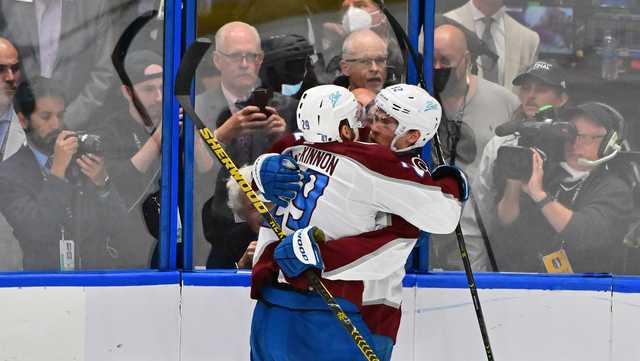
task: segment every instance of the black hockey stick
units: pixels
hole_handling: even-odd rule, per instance
[[[465,242],[461,229],[460,223],[458,223],[455,232],[459,249],[463,263],[472,299],[488,361],[493,361],[494,359],[487,329],[477,290],[477,288]],[[402,51],[409,54],[413,61],[418,78],[419,86],[426,89],[423,72],[421,66],[420,58],[417,52],[412,46],[405,31],[400,24],[385,6],[383,0],[373,0],[384,14],[387,18]],[[436,131],[433,141],[433,145],[435,149],[437,158],[439,164],[446,164],[440,141]],[[439,97],[435,98],[440,101]]]
[[[256,209],[281,241],[286,237],[285,233],[266,207],[253,190],[251,186],[239,172],[236,166],[214,136],[212,131],[206,127],[194,110],[190,95],[191,85],[196,69],[202,58],[211,44],[211,40],[204,38],[199,38],[188,48],[182,59],[176,79],[174,92],[177,99],[187,115],[191,118],[201,137],[222,165],[226,168]],[[350,335],[358,348],[368,361],[380,361],[375,353],[317,275],[308,269],[305,274],[313,288],[323,299],[339,321]]]
[[[151,10],[144,13],[138,17],[130,24],[126,28],[116,44],[111,55],[112,62],[117,73],[123,85],[129,88],[130,93],[132,100],[134,106],[138,112],[143,122],[146,127],[153,127],[154,125],[150,118],[146,109],[139,99],[125,68],[125,59],[129,48],[135,37],[146,24],[158,14],[158,10]]]

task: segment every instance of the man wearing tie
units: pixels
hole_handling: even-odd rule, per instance
[[[296,130],[296,114],[297,100],[274,92],[273,97],[269,100],[264,113],[256,106],[250,104],[253,90],[260,86],[258,76],[264,56],[258,31],[251,25],[238,21],[225,24],[216,33],[212,60],[215,67],[221,72],[221,86],[210,89],[196,98],[196,110],[207,127],[214,130],[214,134],[236,165],[240,166],[252,162],[286,131]],[[229,174],[216,162],[213,170],[196,178],[196,204],[208,200],[202,210],[202,217],[206,238],[214,247],[213,252],[228,230],[236,223],[233,214],[227,204],[227,191],[225,184]]]
[[[512,81],[519,74],[523,73],[530,64],[534,63],[536,59],[540,40],[538,34],[522,25],[506,13],[504,0],[471,0],[464,5],[445,14],[445,16],[457,21],[476,33],[498,57],[497,61],[487,56],[481,56],[479,75],[488,80],[512,89]]]

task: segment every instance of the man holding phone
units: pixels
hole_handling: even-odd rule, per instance
[[[296,112],[297,103],[295,99],[260,89],[258,76],[264,57],[259,34],[255,28],[243,22],[231,22],[222,26],[215,35],[215,49],[212,55],[213,65],[220,71],[221,79],[220,87],[210,89],[196,98],[196,110],[208,127],[213,130],[217,139],[238,166],[252,162],[286,131],[296,130]],[[203,210],[203,217],[207,239],[215,246],[216,240],[224,238],[223,230],[234,223],[233,215],[226,203],[227,196],[224,184],[228,174],[220,170],[220,166],[216,163],[213,172],[207,173],[207,178],[214,177],[214,181],[210,179],[196,179],[202,185],[197,196],[200,200],[209,199]]]

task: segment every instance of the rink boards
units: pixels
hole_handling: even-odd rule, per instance
[[[54,275],[20,274],[0,275],[0,360],[41,360],[114,361],[119,360],[152,361],[248,360],[248,337],[253,303],[249,298],[249,275],[224,272],[181,273],[175,272],[125,272],[121,273],[58,274]],[[543,275],[503,274],[479,274],[476,279],[496,360],[640,360],[640,344],[637,340],[640,316],[640,280],[632,277],[614,277],[607,275],[550,277]],[[403,316],[398,342],[394,351],[393,361],[430,360],[484,360],[483,347],[464,274],[444,273],[425,275],[410,275],[405,278]]]

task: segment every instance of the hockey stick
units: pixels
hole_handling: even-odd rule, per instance
[[[187,115],[191,118],[201,137],[211,151],[239,185],[242,190],[255,208],[281,241],[286,235],[280,226],[253,190],[251,186],[239,172],[236,166],[214,136],[212,131],[205,126],[195,111],[190,96],[191,85],[196,69],[202,58],[211,44],[211,40],[204,38],[199,38],[189,47],[183,57],[175,82],[175,96]],[[315,291],[320,295],[334,314],[350,335],[358,348],[368,361],[379,361],[378,357],[334,298],[316,274],[309,270],[304,273]]]
[[[134,91],[132,83],[125,69],[125,59],[129,48],[135,37],[146,24],[158,14],[158,10],[151,10],[144,13],[137,18],[130,24],[126,28],[116,44],[111,55],[113,65],[123,85],[129,88],[131,94],[132,102],[146,127],[152,127],[154,126],[146,109],[139,99],[136,92]]]
[[[472,299],[486,354],[488,361],[493,361],[494,359],[487,329],[483,314],[471,265],[460,223],[458,223],[455,232],[459,249],[463,263]],[[402,51],[409,54],[413,61],[417,73],[419,86],[426,89],[423,72],[420,66],[419,57],[417,52],[410,43],[407,35],[400,24],[385,6],[383,0],[373,0],[387,18]],[[433,143],[437,158],[439,164],[446,164],[437,131],[432,141]],[[437,100],[440,101],[439,97],[435,96]]]

